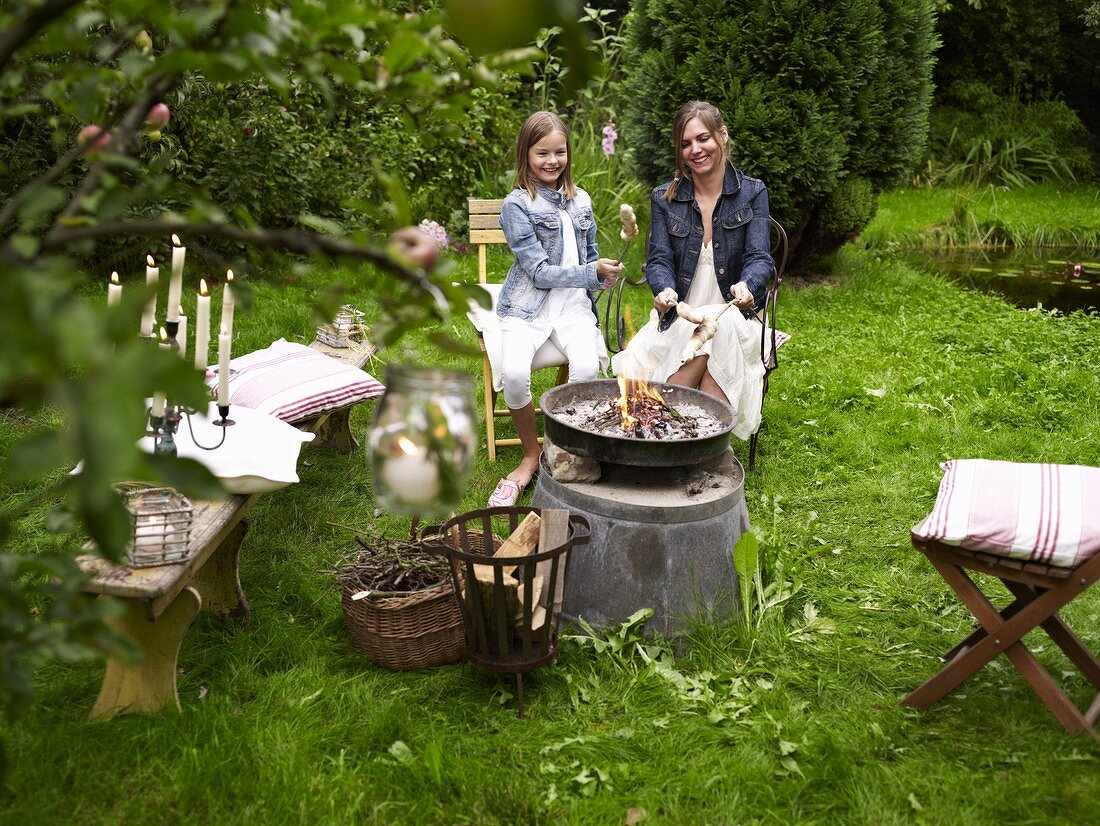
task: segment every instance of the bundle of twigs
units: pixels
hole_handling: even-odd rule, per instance
[[[598,432],[618,429],[627,431],[636,438],[694,438],[697,434],[697,422],[690,417],[686,417],[662,399],[639,394],[628,397],[627,411],[635,423],[632,429],[623,428],[621,411],[616,400],[608,400],[606,407],[598,412],[591,423],[590,428]]]
[[[449,579],[449,568],[445,558],[426,551],[420,542],[382,539],[369,542],[356,535],[355,540],[361,549],[348,553],[335,572],[341,585],[365,597],[370,595],[389,596],[404,595],[440,585]]]

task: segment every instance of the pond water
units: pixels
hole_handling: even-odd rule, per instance
[[[1068,312],[1078,309],[1100,311],[1100,263],[1094,250],[1051,248],[1040,250],[996,250],[965,248],[949,248],[928,250],[911,250],[902,255],[910,263],[943,275],[968,287],[998,295],[1020,307],[1029,308],[1041,304],[1043,308]]]

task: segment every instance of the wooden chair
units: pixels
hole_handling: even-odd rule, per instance
[[[1100,662],[1058,616],[1057,612],[1100,578],[1100,553],[1072,568],[1029,563],[985,553],[970,551],[913,535],[912,544],[925,555],[982,626],[942,656],[948,665],[901,701],[904,705],[926,710],[1000,654],[1004,654],[1069,733],[1098,737],[1095,725],[1100,714]],[[1083,714],[1021,640],[1026,633],[1040,626],[1099,693]],[[967,570],[987,574],[998,579],[1016,599],[999,612],[968,575]]]
[[[469,242],[477,247],[478,259],[478,282],[488,287],[494,310],[500,284],[488,282],[487,263],[487,250],[489,245],[507,243],[499,222],[502,199],[472,199],[468,200]],[[483,395],[485,415],[486,439],[489,461],[495,462],[498,447],[520,445],[519,438],[498,438],[495,429],[495,418],[510,416],[509,410],[497,406],[497,391],[493,388],[492,370],[486,349],[484,333],[478,329],[478,343],[483,355],[482,360]],[[568,376],[568,358],[548,340],[536,353],[533,361],[532,372],[549,367],[557,367],[556,384],[566,383]],[[536,407],[536,414],[541,416],[541,410]]]

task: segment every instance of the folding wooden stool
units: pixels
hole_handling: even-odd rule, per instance
[[[1100,713],[1100,662],[1058,616],[1057,611],[1091,586],[1100,576],[1100,555],[1095,555],[1075,569],[1027,563],[954,547],[935,541],[926,541],[914,536],[913,543],[931,562],[982,626],[943,656],[948,665],[904,699],[901,704],[926,710],[1003,652],[1069,733],[1098,736],[1095,725]],[[1020,639],[1034,627],[1042,627],[1098,691],[1088,710],[1082,713]],[[1016,599],[999,612],[970,578],[965,568],[998,577]]]
[[[1100,556],[1094,543],[1081,542],[1089,521],[1096,518],[1094,504],[1097,469],[1062,465],[1020,465],[1016,463],[966,460],[945,463],[946,474],[933,515],[912,530],[912,544],[926,556],[978,621],[980,627],[943,656],[946,666],[901,702],[925,711],[1003,652],[1069,733],[1099,737],[1095,725],[1100,714],[1100,661],[1058,616],[1058,611],[1092,586],[1100,576]],[[1023,635],[1040,626],[1098,692],[1086,711],[1081,711],[1022,642]],[[966,572],[975,571],[998,578],[1016,599],[999,612]],[[1020,556],[1024,522],[1036,525],[1034,550],[1028,548],[1030,560],[1011,558],[1009,552]],[[990,517],[1013,507],[1028,511],[1016,521],[998,528]],[[964,532],[970,536],[952,536],[952,545],[929,536]],[[1073,565],[1049,564],[1043,557],[1060,561],[1073,558]],[[1076,542],[1072,557],[1065,555],[1066,541]],[[985,551],[957,546],[954,542],[985,546]],[[960,475],[955,471],[965,463],[973,463]],[[1006,471],[1010,481],[1003,485]]]

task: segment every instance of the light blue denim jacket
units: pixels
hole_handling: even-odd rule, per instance
[[[536,196],[532,199],[525,189],[514,189],[504,200],[501,211],[500,223],[509,246],[516,258],[508,273],[498,299],[497,315],[532,320],[553,288],[585,288],[594,300],[595,292],[602,285],[596,273],[597,252],[596,229],[589,195],[578,188],[576,198],[567,199],[560,193],[540,185],[536,189]],[[563,249],[560,207],[570,215],[577,239],[579,265],[561,267]]]

